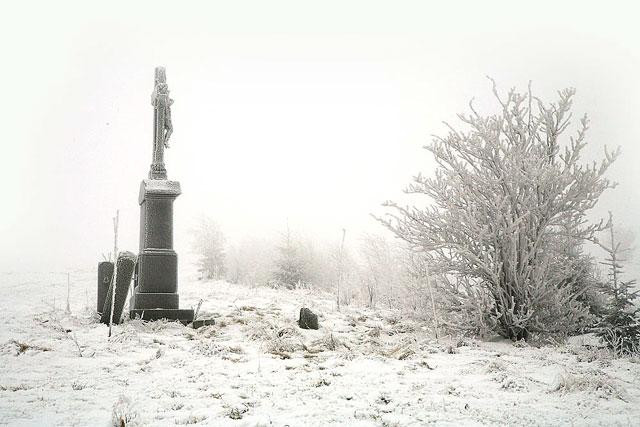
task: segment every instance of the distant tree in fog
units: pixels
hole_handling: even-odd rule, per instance
[[[202,278],[213,279],[219,279],[223,277],[225,273],[225,259],[226,255],[225,248],[225,238],[218,224],[212,219],[205,216],[200,217],[196,226],[192,231],[193,237],[192,245],[194,250],[199,257],[198,262],[199,271]]]
[[[306,264],[300,245],[295,242],[292,237],[288,226],[285,234],[283,234],[281,243],[277,248],[278,256],[275,262],[275,270],[273,274],[273,278],[276,284],[284,286],[291,289],[298,288],[307,281]]]
[[[367,234],[362,237],[359,249],[359,253],[361,258],[361,272],[360,276],[367,304],[372,307],[375,306],[378,300],[383,299],[390,307],[394,306],[394,300],[399,297],[398,289],[403,281],[402,272],[402,261],[398,256],[397,248],[383,236],[371,234]]]
[[[255,237],[250,237],[239,242],[229,247],[226,258],[226,279],[232,283],[245,284],[243,285],[254,286],[268,283],[271,280],[276,256],[275,244],[273,242]]]

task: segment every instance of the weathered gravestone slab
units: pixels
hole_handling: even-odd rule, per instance
[[[109,261],[99,262],[98,269],[97,298],[97,312],[102,313],[106,296],[110,285],[114,269],[114,263]]]
[[[319,329],[318,316],[311,311],[310,309],[306,308],[301,308],[300,313],[299,319],[298,323],[300,328],[305,329],[315,329],[315,330]]]
[[[111,284],[106,295],[102,311],[101,320],[102,323],[109,324],[111,313],[111,309],[113,290],[115,284],[115,298],[113,314],[113,324],[119,324],[121,320],[122,314],[129,290],[136,261],[136,255],[126,251],[119,254],[117,261],[115,280]]]

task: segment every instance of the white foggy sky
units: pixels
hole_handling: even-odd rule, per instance
[[[622,146],[623,154],[608,175],[621,184],[602,198],[597,215],[611,209],[620,224],[640,235],[640,157],[640,67],[638,15],[631,2],[472,2],[299,2],[153,2],[18,2],[4,4],[0,25],[2,99],[0,103],[3,199],[0,215],[0,271],[63,269],[93,266],[112,245],[111,218],[118,207],[121,215],[120,247],[137,252],[139,211],[137,200],[139,181],[148,175],[152,142],[152,108],[150,104],[154,66],[165,65],[172,98],[174,133],[165,159],[170,178],[180,181],[184,192],[175,203],[176,248],[181,257],[189,247],[188,227],[201,212],[216,218],[231,241],[254,235],[267,237],[283,229],[288,219],[293,230],[325,240],[338,240],[343,226],[352,237],[363,231],[382,231],[368,213],[382,213],[381,202],[401,199],[401,190],[416,172],[432,173],[432,165],[425,149],[431,134],[443,132],[442,120],[455,123],[455,114],[466,110],[470,97],[482,106],[493,106],[487,74],[494,77],[503,91],[514,85],[524,90],[531,79],[536,93],[550,101],[558,88],[577,87],[574,114],[589,113],[592,123],[588,156],[599,159],[604,145]]]

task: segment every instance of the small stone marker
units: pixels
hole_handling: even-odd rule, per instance
[[[115,282],[116,288],[114,308],[113,323],[118,324],[120,323],[124,306],[129,290],[136,260],[136,255],[130,252],[120,252],[117,260],[116,275]],[[112,286],[110,286],[106,295],[101,317],[101,322],[105,324],[109,324],[111,312],[112,293],[113,291]]]
[[[200,320],[194,320],[192,323],[192,327],[195,329],[206,326],[210,326],[215,324],[215,320],[213,319],[204,319]]]
[[[102,313],[106,296],[111,280],[113,274],[114,266],[113,262],[107,261],[98,263],[98,273],[97,296],[97,312]]]
[[[306,308],[301,308],[298,323],[300,328],[305,329],[315,329],[315,330],[319,329],[318,316],[311,311],[310,309]]]

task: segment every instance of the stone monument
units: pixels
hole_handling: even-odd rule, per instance
[[[164,149],[168,147],[168,142],[173,130],[171,119],[171,106],[174,101],[170,98],[164,67],[156,67],[155,72],[155,83],[150,102],[154,108],[154,136],[152,161],[148,178],[141,182],[138,201],[141,207],[140,228],[140,251],[137,262],[134,283],[134,291],[130,301],[130,314],[132,318],[139,317],[145,320],[155,320],[164,318],[189,323],[193,321],[194,311],[190,309],[179,309],[179,296],[177,292],[177,255],[173,248],[173,202],[181,193],[179,182],[168,180],[164,160]]]

